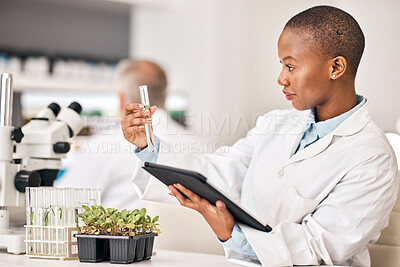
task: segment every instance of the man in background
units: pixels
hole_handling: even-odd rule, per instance
[[[113,118],[114,124],[90,137],[81,145],[78,152],[74,152],[63,174],[55,183],[55,187],[100,188],[102,205],[107,208],[132,209],[143,207],[144,204],[137,195],[131,181],[136,164],[143,164],[134,156],[135,147],[124,139],[118,119]],[[163,69],[154,62],[146,61],[124,60],[118,66],[116,85],[118,93],[120,108],[120,114],[124,114],[125,104],[130,103],[140,102],[139,85],[147,85],[150,103],[159,107],[153,117],[153,127],[155,134],[160,135],[167,139],[171,137],[176,138],[176,134],[184,130],[182,126],[170,118],[164,108],[166,96],[167,78]]]

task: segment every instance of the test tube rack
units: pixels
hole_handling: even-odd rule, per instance
[[[78,220],[77,215],[83,211],[82,205],[100,205],[100,189],[66,188],[40,187],[27,187],[26,192],[26,212],[27,222],[25,226],[26,232],[25,242],[26,248],[26,256],[29,258],[40,258],[66,260],[78,258],[77,239],[73,236],[78,232],[76,226]]]
[[[58,226],[46,226],[30,225],[26,225],[26,256],[29,258],[39,258],[56,259],[63,260],[78,259],[78,254],[77,241],[73,234],[78,234],[76,227]],[[47,233],[57,233],[57,237],[46,240],[42,239],[35,239],[35,234],[39,233],[43,236]],[[58,237],[58,232],[60,234]]]

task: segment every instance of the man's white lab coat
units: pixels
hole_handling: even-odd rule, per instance
[[[263,266],[279,266],[332,264],[358,266],[370,266],[370,261],[367,246],[378,239],[380,232],[388,223],[389,214],[395,202],[398,191],[397,164],[393,151],[382,131],[373,123],[366,103],[332,132],[321,139],[295,154],[294,153],[306,127],[309,111],[300,112],[295,110],[273,111],[259,118],[255,127],[246,136],[231,147],[222,148],[219,152],[208,155],[201,155],[181,153],[174,145],[162,141],[157,163],[193,170],[200,172],[219,188],[232,198],[240,198],[243,207],[273,228],[273,232],[267,233],[256,230],[245,225],[240,225]],[[143,198],[163,201],[167,201],[166,188],[161,183],[138,168],[133,181],[138,192]],[[226,248],[227,258],[241,264],[252,265],[244,256]]]

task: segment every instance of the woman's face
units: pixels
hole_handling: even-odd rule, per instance
[[[278,84],[283,85],[283,92],[288,100],[292,102],[293,107],[299,110],[304,110],[322,106],[327,103],[330,98],[332,93],[330,89],[330,78],[331,73],[330,60],[319,51],[317,45],[310,39],[308,34],[300,31],[284,29],[278,41],[278,55],[282,65],[282,70],[278,78]]]

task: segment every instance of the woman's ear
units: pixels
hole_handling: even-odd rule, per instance
[[[333,58],[331,62],[331,67],[330,78],[331,80],[335,80],[342,76],[345,72],[347,68],[347,63],[346,59],[342,56],[338,56],[334,58]]]

